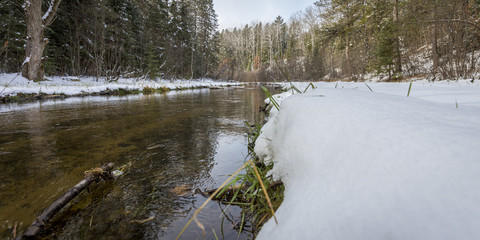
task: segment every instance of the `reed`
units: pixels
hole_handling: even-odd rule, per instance
[[[261,132],[261,128],[260,125],[256,124],[255,125],[251,125],[246,121],[244,121],[245,125],[247,128],[248,129],[247,144],[249,152],[252,153],[254,152],[254,145]]]
[[[365,82],[364,83],[368,88],[371,92],[373,92],[372,88]]]
[[[312,84],[314,83],[309,83],[309,84],[305,89],[303,92],[303,93],[307,93],[306,92],[309,88],[310,86],[312,89],[316,89],[316,87]]]
[[[262,86],[261,87],[261,88],[265,93],[270,100],[270,101],[277,110],[279,110],[279,108],[280,108],[278,103],[274,97],[272,96],[270,92],[266,87]]]
[[[409,97],[411,90],[413,82],[410,82],[408,91],[407,96],[408,97]]]
[[[199,228],[201,228],[205,236],[205,228],[203,224],[199,221],[198,222],[197,216],[204,207],[212,200],[214,196],[216,196],[218,192],[224,188],[238,173],[246,167],[249,162],[247,162],[234,173],[207,199],[195,212],[193,216],[187,223],[176,238],[176,240],[178,240],[184,232],[186,229],[191,223],[194,219]]]

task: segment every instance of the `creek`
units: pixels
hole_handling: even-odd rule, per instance
[[[47,239],[174,239],[197,209],[207,199],[192,190],[216,188],[247,159],[247,136],[244,122],[259,123],[265,118],[259,111],[265,96],[258,85],[244,88],[207,89],[175,91],[162,94],[115,96],[96,96],[0,105],[0,239],[13,239],[13,233],[21,234],[41,211],[83,178],[85,171],[112,161],[118,166],[130,163],[132,167],[116,180],[94,185],[89,193],[83,193],[58,216],[47,233]],[[197,217],[206,229],[205,239],[226,239],[250,239],[249,223],[243,223],[244,232],[238,233],[242,221],[242,211],[239,207],[210,202]],[[181,239],[203,239],[203,231],[193,223],[187,229]]]

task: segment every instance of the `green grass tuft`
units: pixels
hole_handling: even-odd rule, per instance
[[[409,97],[411,90],[413,82],[410,82],[409,89],[408,90],[407,97]]]

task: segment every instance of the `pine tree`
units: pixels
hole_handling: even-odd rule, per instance
[[[0,71],[11,72],[17,72],[20,70],[25,54],[24,44],[27,44],[23,35],[26,29],[25,25],[24,14],[22,7],[24,2],[21,0],[10,0],[8,1],[0,1]]]
[[[382,28],[378,36],[378,44],[375,52],[376,58],[375,64],[375,68],[379,74],[382,73],[387,73],[389,77],[389,81],[391,79],[393,74],[395,71],[395,61],[397,58],[396,53],[397,55],[396,48],[396,34],[395,30],[396,30],[394,23],[391,21],[387,21],[389,22],[384,23]]]
[[[166,49],[168,46],[167,30],[168,28],[168,7],[163,0],[155,0],[150,3],[150,8],[146,22],[147,29],[148,33],[147,56],[146,60],[147,72],[150,78],[154,79],[158,77],[163,77],[163,75],[166,71]]]
[[[211,73],[212,69],[212,65],[218,62],[216,55],[217,54],[216,49],[214,45],[215,40],[215,36],[218,25],[217,15],[216,14],[213,7],[213,0],[198,0],[196,10],[196,27],[195,40],[196,42],[194,50],[196,54],[194,54],[194,63],[197,67],[195,69],[194,73],[194,77],[204,77]]]

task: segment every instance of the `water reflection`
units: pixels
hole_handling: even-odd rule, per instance
[[[193,90],[154,95],[140,95],[120,97],[92,97],[0,106],[0,202],[0,238],[9,239],[15,226],[18,232],[22,232],[38,213],[83,177],[83,171],[107,162],[113,162],[120,165],[130,162],[134,165],[127,174],[111,183],[102,184],[91,194],[85,194],[57,219],[54,229],[49,234],[49,238],[62,239],[170,239],[175,236],[205,199],[201,196],[193,194],[191,190],[197,188],[213,188],[226,179],[227,175],[242,165],[246,154],[246,136],[243,121],[258,122],[263,118],[257,112],[264,98],[262,91],[255,89],[229,89],[222,90]],[[230,221],[221,217],[221,208],[213,202],[198,217],[203,220],[207,230],[206,239],[215,239],[213,232],[220,238],[237,237],[238,233],[233,228],[240,217],[240,209],[233,207],[227,209],[233,217]],[[195,225],[187,229],[184,239],[203,238],[202,233]],[[239,236],[241,240],[250,236],[246,233]]]

